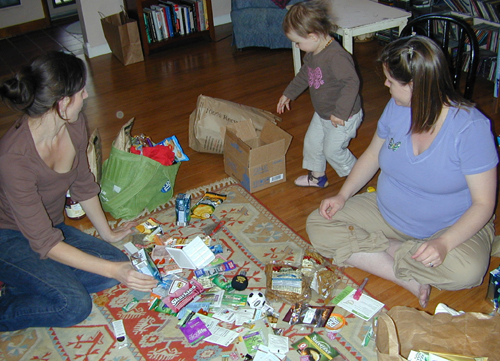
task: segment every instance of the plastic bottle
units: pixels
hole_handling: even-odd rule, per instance
[[[68,190],[66,194],[65,212],[66,212],[67,217],[73,220],[79,220],[85,217],[86,215],[85,211],[83,209],[80,204],[76,202],[71,198],[69,190]]]

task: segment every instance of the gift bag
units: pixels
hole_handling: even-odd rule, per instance
[[[275,124],[282,119],[274,115],[271,112],[225,100],[199,95],[197,102],[196,109],[190,114],[189,129],[189,145],[194,151],[219,154],[223,154],[224,145],[225,131],[227,124],[239,122],[245,120],[251,120],[258,135],[266,122],[270,121]]]
[[[105,16],[100,12],[102,26],[104,35],[113,54],[125,65],[136,63],[144,60],[141,42],[138,29],[137,21],[128,17],[127,13],[123,10],[122,12],[108,16]]]
[[[417,351],[422,350],[447,353],[466,356],[487,357],[491,360],[496,360],[500,354],[500,316],[490,316],[479,313],[470,312],[457,316],[453,316],[447,313],[440,313],[433,315],[408,307],[398,306],[393,308],[386,314],[380,315],[377,320],[376,339],[378,361],[401,361],[406,360],[411,350]]]
[[[104,210],[109,213],[115,218],[134,219],[146,209],[151,211],[168,202],[173,195],[176,176],[181,162],[166,166],[148,157],[123,150],[124,145],[130,147],[130,130],[133,123],[133,118],[122,127],[122,128],[113,144],[109,158],[103,163],[102,170],[100,199]]]

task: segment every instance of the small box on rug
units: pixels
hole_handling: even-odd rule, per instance
[[[491,271],[490,273],[488,290],[486,300],[491,303],[494,308],[499,312],[500,306],[500,266],[496,269]]]
[[[268,120],[258,136],[251,121],[247,120],[241,122],[228,125],[226,130],[224,144],[224,160],[225,172],[229,175],[239,180],[245,189],[252,193],[286,181],[286,174],[285,155],[292,140],[292,136]]]

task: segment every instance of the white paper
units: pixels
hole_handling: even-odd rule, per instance
[[[212,317],[221,321],[229,323],[233,323],[234,322],[236,317],[234,311],[225,308],[221,308],[215,312]]]
[[[212,335],[204,339],[205,341],[217,344],[226,347],[230,345],[238,336],[238,333],[234,331],[218,326],[214,326],[209,329]]]
[[[235,312],[235,317],[234,322],[236,326],[240,326],[244,324],[245,323],[252,323],[255,319],[256,312],[257,310],[256,309],[248,308],[244,308],[233,311]]]
[[[363,292],[359,300],[355,300],[353,297],[356,291],[356,290],[349,286],[347,286],[333,301],[338,306],[360,318],[368,322],[384,305],[384,304],[367,295]]]
[[[269,337],[268,342],[269,351],[272,353],[276,354],[285,355],[289,350],[289,341],[288,337],[278,335],[270,334],[267,336]]]
[[[253,358],[253,361],[281,361],[285,359],[286,359],[286,355],[274,354],[270,352],[269,348],[264,345],[260,344],[256,354]]]

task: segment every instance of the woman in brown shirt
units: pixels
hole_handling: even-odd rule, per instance
[[[0,332],[33,327],[67,327],[83,321],[91,312],[92,300],[89,294],[111,287],[120,282],[136,290],[149,291],[158,283],[154,278],[135,271],[126,256],[109,242],[118,242],[132,232],[127,226],[110,229],[97,195],[100,189],[89,169],[86,153],[88,139],[85,119],[81,111],[84,99],[89,97],[85,88],[86,70],[83,61],[77,57],[60,52],[51,52],[36,59],[27,67],[0,85],[0,96],[6,104],[24,114],[6,133],[0,140],[0,280],[6,284],[5,292],[0,298]],[[72,198],[80,203],[102,239],[95,238],[65,224],[63,213],[66,192],[69,188]]]

